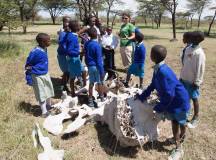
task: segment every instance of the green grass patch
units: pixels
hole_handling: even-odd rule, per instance
[[[2,41],[1,39],[0,44],[0,57],[10,57],[19,56],[23,50],[22,51],[22,47],[18,44],[16,42],[7,40],[8,41]]]

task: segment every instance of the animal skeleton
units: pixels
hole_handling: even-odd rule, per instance
[[[64,150],[57,150],[53,149],[52,145],[51,147],[51,142],[49,138],[48,137],[44,137],[42,133],[38,123],[37,124],[36,122],[35,127],[32,132],[33,141],[34,143],[34,147],[38,147],[37,146],[39,143],[44,150],[45,151],[39,154],[38,155],[38,160],[63,160],[64,158]]]

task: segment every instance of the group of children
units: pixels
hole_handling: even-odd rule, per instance
[[[181,148],[181,144],[184,140],[185,136],[186,126],[190,109],[190,99],[193,99],[194,109],[194,115],[190,124],[194,127],[198,121],[199,111],[199,105],[198,101],[199,93],[199,88],[203,81],[203,76],[205,69],[205,56],[204,52],[199,44],[204,40],[204,33],[196,31],[194,32],[186,32],[183,37],[183,42],[187,44],[181,55],[182,68],[181,72],[179,80],[172,70],[165,62],[167,51],[165,47],[160,45],[156,45],[152,47],[150,56],[155,65],[151,84],[144,90],[142,94],[138,94],[134,97],[142,102],[150,95],[153,90],[157,91],[160,101],[154,108],[154,112],[161,113],[172,122],[173,139],[175,140],[176,148],[173,153],[173,156],[182,152]],[[96,28],[92,17],[91,21],[91,25],[84,30],[80,30],[80,26],[78,21],[68,19],[63,19],[63,30],[59,32],[58,62],[63,74],[62,82],[65,87],[70,78],[71,95],[75,96],[74,82],[76,78],[82,77],[82,81],[85,86],[86,82],[86,74],[85,65],[87,65],[89,77],[89,106],[94,107],[93,96],[93,87],[95,83],[98,83],[98,88],[99,98],[104,101],[103,86],[104,77],[106,70],[109,74],[109,78],[115,78],[114,70],[114,50],[117,46],[118,42],[112,34],[112,29],[107,26],[106,33],[99,38],[99,32]],[[53,88],[48,71],[48,65],[47,48],[50,44],[50,37],[44,33],[39,33],[36,38],[38,46],[31,51],[27,59],[25,68],[26,70],[26,78],[29,84],[33,86],[36,98],[39,102],[42,110],[43,117],[50,115],[46,107],[50,105],[50,98],[54,95]],[[146,50],[143,41],[144,37],[141,32],[135,32],[135,39],[136,45],[133,57],[133,61],[128,70],[126,80],[124,84],[127,88],[132,73],[140,78],[140,88],[143,88],[144,68],[145,64]],[[85,32],[88,36],[83,45],[83,47],[81,51],[79,43],[79,36]],[[84,51],[85,63],[84,65],[80,58],[80,53]],[[104,61],[103,54],[105,57],[105,70],[104,67]]]

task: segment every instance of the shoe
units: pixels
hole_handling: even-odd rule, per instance
[[[88,106],[93,108],[94,106],[95,108],[94,102],[92,98],[90,98],[88,102]]]
[[[183,149],[181,148],[177,148],[173,150],[168,158],[168,160],[179,160],[183,157],[184,153]]]
[[[192,119],[189,123],[187,123],[188,128],[193,129],[197,127],[198,126],[198,122],[199,122],[198,118],[196,118]]]
[[[140,84],[139,89],[143,90],[145,88],[143,87],[145,86],[141,85]]]
[[[50,112],[48,110],[46,113],[41,115],[42,118],[47,118],[50,114]]]

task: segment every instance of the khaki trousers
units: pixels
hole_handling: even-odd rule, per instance
[[[130,63],[131,65],[132,58],[132,54],[133,50],[132,46],[127,46],[123,47],[120,47],[120,51],[123,65],[125,67],[129,67]]]

